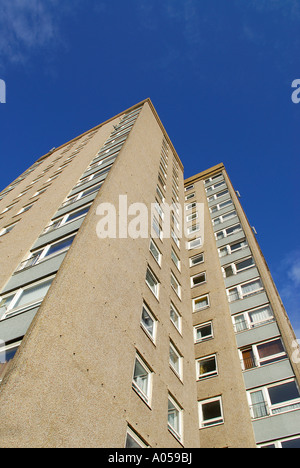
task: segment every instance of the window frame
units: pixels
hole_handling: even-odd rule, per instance
[[[213,354],[199,358],[196,359],[196,379],[197,381],[201,381],[210,378],[215,377],[219,375],[218,368],[217,358],[217,354]],[[215,370],[207,372],[202,374],[200,373],[200,369],[201,363],[210,359],[214,359],[215,365]]]
[[[136,353],[134,363],[132,381],[132,387],[133,389],[137,394],[149,407],[151,406],[152,392],[152,376],[153,372],[152,371],[148,365],[140,355],[137,351]],[[138,360],[139,365],[143,368],[147,376],[147,393],[145,393],[143,389],[135,382],[135,374],[136,364]]]
[[[194,344],[196,344],[204,342],[214,338],[213,324],[212,320],[207,322],[196,325],[193,327],[194,335]],[[207,327],[210,326],[211,332],[208,336],[200,339],[198,338],[197,331],[205,328]]]
[[[156,343],[157,329],[157,324],[158,322],[151,310],[145,302],[143,302],[140,323],[142,328],[149,338],[153,343]],[[144,309],[152,321],[153,323],[153,332],[151,333],[146,325],[143,320],[143,313]]]
[[[55,274],[50,276],[42,279],[19,288],[8,293],[4,294],[0,297],[0,308],[5,306],[1,306],[2,302],[9,297],[14,296],[10,302],[6,310],[0,317],[0,321],[1,321],[31,309],[38,306],[42,303],[48,292],[50,288],[55,277]],[[48,282],[51,281],[50,285],[45,296],[41,299],[33,301],[18,307],[19,306],[15,307],[19,300],[22,296],[24,292],[34,287],[38,287],[38,286]]]
[[[222,395],[200,401],[198,401],[199,421],[199,425],[200,429],[204,429],[209,427],[213,427],[219,425],[224,424],[224,416],[222,400]],[[215,403],[213,402],[219,402],[219,404],[221,416],[217,418],[213,418],[205,420],[204,418],[203,409],[204,405],[211,403]]]
[[[148,287],[155,297],[158,299],[159,297],[160,282],[159,280],[149,265],[148,264],[146,272],[146,276],[145,281]],[[155,285],[153,289],[147,280],[147,275],[149,271],[150,276],[151,275],[154,280],[155,284]]]
[[[167,425],[168,429],[173,436],[180,442],[182,443],[183,439],[183,409],[181,405],[177,402],[173,396],[169,393],[168,396],[168,421]],[[170,415],[169,402],[174,408],[177,414],[178,422],[178,429],[180,430],[175,429],[170,423],[169,416]]]
[[[210,300],[209,293],[202,295],[192,299],[193,309],[193,313],[195,313],[206,309],[210,307]],[[196,302],[201,299],[205,299],[203,298],[207,298],[207,304],[204,306],[196,309]]]

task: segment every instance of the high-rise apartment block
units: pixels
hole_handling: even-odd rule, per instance
[[[0,253],[1,257],[0,302],[0,447],[150,447],[155,448],[300,447],[300,371],[297,341],[259,246],[223,164],[212,167],[184,181],[182,164],[151,102],[147,99],[42,157],[0,194]]]

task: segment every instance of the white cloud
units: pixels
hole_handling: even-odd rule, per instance
[[[286,255],[280,262],[274,274],[274,278],[284,305],[291,320],[297,336],[300,339],[300,250],[295,250]]]
[[[68,15],[79,14],[79,8],[85,8],[85,1],[81,0],[73,0],[69,2],[57,0],[0,0],[0,64],[14,63],[21,64],[26,64],[31,57],[32,53],[44,51],[48,54],[54,51],[58,45],[65,47],[63,35],[62,20]],[[91,3],[91,9],[96,12],[103,6],[103,2],[95,3]]]

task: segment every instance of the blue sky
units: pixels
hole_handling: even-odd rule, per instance
[[[298,241],[299,219],[299,182],[300,104],[294,104],[291,99],[293,80],[300,79],[300,0],[119,0],[0,0],[0,78],[6,81],[8,102],[0,105],[0,191],[43,154],[140,101],[150,97],[185,167],[186,178],[220,162],[225,164],[235,188],[240,191],[242,204],[251,223],[259,233],[257,237],[298,336],[300,339],[300,249]]]

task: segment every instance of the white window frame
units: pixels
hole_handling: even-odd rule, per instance
[[[256,367],[261,367],[272,363],[268,361],[276,362],[288,358],[282,339],[279,337],[275,338],[261,342],[239,349],[239,354],[242,365],[242,370],[247,370],[248,368],[245,364],[243,356],[243,352],[250,349],[253,356],[253,367],[249,368],[249,369]],[[262,358],[259,356],[259,352],[258,350],[259,346],[268,344],[274,342],[280,340],[284,351]]]
[[[157,277],[154,273],[152,269],[151,269],[148,264],[145,281],[150,290],[158,300],[159,297],[159,293],[160,283]],[[149,284],[147,280],[147,277],[148,271],[149,273],[153,279],[155,284],[154,285],[153,287]]]
[[[228,194],[229,194],[229,190],[227,189],[221,191],[216,193],[217,194],[212,195],[209,197],[208,198],[208,202],[210,202]]]
[[[230,276],[239,274],[239,273],[255,267],[256,267],[256,265],[253,256],[248,256],[246,257],[238,260],[234,262],[223,266],[222,269],[223,277],[225,278],[230,277]],[[252,259],[253,263],[252,264],[247,266],[240,269],[238,269],[238,265],[249,259]],[[226,276],[226,272],[225,270],[230,267],[232,271],[232,275]]]
[[[178,270],[179,271],[181,271],[181,263],[179,258],[177,254],[173,248],[171,248],[171,258],[173,262]]]
[[[28,267],[36,265],[40,263],[44,260],[48,260],[69,250],[70,246],[64,248],[48,256],[49,255],[47,255],[50,249],[54,246],[73,237],[75,240],[76,234],[72,234],[52,242],[41,248],[31,252],[27,259],[24,260],[20,265],[18,269],[18,271],[19,271]],[[27,266],[27,263],[31,260],[33,261],[35,258],[35,261],[31,263],[31,264]]]
[[[209,178],[205,179],[204,184],[207,184],[220,177],[224,175],[221,173],[218,174],[213,176]]]
[[[241,300],[264,291],[264,287],[262,281],[260,277],[253,279],[230,288],[227,288],[226,292],[227,292],[229,302],[233,302],[236,300]],[[243,293],[243,289],[242,291],[243,286],[247,286],[247,285],[258,281],[259,281],[261,282],[262,286],[252,291],[247,293]],[[230,291],[234,291],[232,290],[236,289],[238,297],[238,299],[232,300],[230,300]]]
[[[218,376],[218,371],[217,356],[216,354],[212,354],[207,356],[196,359],[196,380],[198,381]],[[215,370],[211,371],[201,374],[200,371],[201,363],[210,359],[214,359],[215,363]]]
[[[178,249],[180,249],[180,241],[174,229],[172,227],[171,230],[171,236]]]
[[[187,246],[188,250],[197,249],[201,247],[202,247],[202,238],[200,237],[196,237],[196,238],[192,240],[187,242]]]
[[[187,211],[197,207],[197,202],[192,202],[187,204],[186,203],[185,208]]]
[[[161,266],[162,255],[159,249],[156,244],[152,238],[150,238],[150,242],[149,249],[154,259],[159,266]]]
[[[236,210],[234,210],[230,212],[212,219],[212,222],[214,226],[221,224],[228,221],[229,220],[237,216],[237,214]]]
[[[171,394],[169,392],[168,397],[168,407],[169,405],[169,401],[175,409],[175,410],[177,414],[178,422],[178,426],[179,430],[177,430],[170,424],[169,419],[169,407],[168,410],[168,429],[175,438],[181,442],[182,442],[183,438],[183,410],[182,408],[177,401],[173,398]]]
[[[169,362],[170,366],[177,376],[182,380],[183,374],[183,356],[173,342],[170,339],[169,348]],[[171,352],[176,358],[176,362],[174,363],[171,358]]]
[[[225,180],[222,180],[218,182],[217,183],[210,186],[205,189],[207,193],[211,192],[211,191],[216,189],[224,185],[226,186],[226,184]]]
[[[275,319],[274,313],[270,304],[266,304],[266,305],[255,308],[232,316],[233,325],[236,333],[239,333],[243,331],[258,327],[267,323],[273,322]],[[250,317],[252,313],[259,312],[259,310],[264,309],[267,308],[270,310],[271,314],[268,318],[259,321],[253,322]],[[244,324],[240,330],[238,330],[238,328],[239,322],[236,322],[235,318],[241,318],[242,316]]]
[[[0,297],[0,307],[2,302],[13,295],[13,298],[9,304],[7,308],[6,312],[4,312],[0,318],[0,322],[1,321],[11,316],[17,315],[17,314],[32,308],[41,304],[45,297],[39,299],[15,308],[15,306],[25,291],[32,288],[32,287],[36,287],[43,284],[54,280],[55,276],[51,275],[53,276],[48,277],[25,286],[6,294]],[[50,290],[51,284],[49,288]]]
[[[225,201],[215,205],[211,206],[209,209],[211,213],[215,213],[215,212],[219,211],[228,206],[233,205],[233,203],[232,199],[229,199]]]
[[[153,373],[142,357],[137,352],[136,354],[134,364],[132,382],[132,387],[141,398],[145,401],[148,406],[151,406],[152,388],[152,375]],[[147,376],[147,390],[148,391],[144,392],[143,387],[142,389],[135,380],[134,378],[136,363],[137,361],[144,370]]]
[[[140,322],[141,326],[146,333],[147,335],[153,342],[154,343],[156,342],[157,328],[157,320],[152,312],[145,302],[144,301],[142,308],[141,318]],[[149,317],[152,321],[153,329],[152,334],[149,330],[146,324],[144,323],[143,318],[143,311],[145,310]]]
[[[197,297],[192,300],[193,304],[193,313],[198,312],[210,307],[210,301],[209,294],[205,294]],[[197,301],[204,299],[206,298],[207,300],[207,304],[204,305],[204,306],[196,308]]]
[[[140,438],[140,436],[133,431],[129,425],[127,428],[125,443],[125,448],[127,444],[127,440],[128,436],[140,447],[138,448],[146,448],[150,447]]]
[[[224,238],[226,238],[237,233],[242,231],[242,225],[239,223],[234,224],[234,225],[224,229],[216,232],[215,234],[216,240],[220,240]],[[235,231],[227,233],[229,232],[227,231],[234,229],[234,228],[238,228]],[[222,233],[222,237],[219,237],[219,234]]]
[[[155,238],[159,238],[162,242],[163,238],[163,231],[159,222],[155,215],[154,217],[153,215],[152,224],[152,237]]]
[[[171,270],[171,286],[174,291],[179,298],[181,298],[181,285],[173,272]]]
[[[245,238],[242,240],[233,242],[233,243],[223,246],[218,249],[219,257],[221,258],[234,253],[242,250],[248,247],[249,247],[247,240]],[[232,249],[233,246],[237,245],[240,244],[240,247],[237,248],[233,250]],[[222,253],[225,252],[224,254]]]
[[[191,193],[186,196],[185,197],[186,202],[187,201],[193,198],[195,198],[195,192],[194,192],[192,193]]]
[[[51,221],[51,223],[47,226],[43,232],[43,234],[44,234],[52,230],[58,229],[59,228],[64,225],[66,225],[79,219],[86,216],[88,212],[83,214],[77,218],[67,221],[70,216],[80,212],[81,211],[85,210],[86,208],[90,208],[92,204],[88,204],[74,210],[68,213],[61,217],[56,218],[56,219]],[[53,229],[51,229],[53,225],[57,226]]]
[[[203,342],[214,338],[213,325],[212,321],[207,322],[203,323],[194,326],[194,342],[195,344]],[[208,328],[206,327],[210,327],[211,331],[211,333],[205,337],[203,338],[198,338],[198,336],[197,331],[201,329]]]
[[[194,184],[192,184],[190,185],[186,187],[185,186],[185,191],[188,191],[194,188]]]
[[[204,253],[200,253],[196,255],[189,258],[189,263],[191,268],[198,265],[202,263],[204,263]],[[200,258],[201,256],[202,260],[198,261],[198,262],[193,264],[193,259],[197,259],[198,257]]]
[[[186,221],[189,222],[190,222],[194,220],[198,219],[198,212],[193,212],[195,213],[191,213],[191,214],[186,216]]]
[[[205,284],[207,280],[206,277],[206,271],[202,271],[204,272],[200,272],[195,275],[193,275],[190,279],[191,284],[191,288],[194,288],[199,286]],[[204,280],[197,284],[194,284],[194,279],[200,277],[203,276],[204,278]]]
[[[200,224],[195,224],[187,228],[187,232],[189,236],[190,235],[196,232],[199,232],[200,230]]]
[[[18,223],[18,222],[14,223],[13,223],[7,226],[0,231],[0,237],[1,237],[11,232],[15,227]]]
[[[182,330],[182,318],[179,312],[173,303],[174,302],[171,302],[170,307],[170,320],[180,334],[181,334]],[[175,316],[175,319],[172,317]]]
[[[291,382],[295,382],[295,383],[298,388],[297,382],[295,378],[291,378],[286,380],[267,385],[253,389],[252,389],[247,392],[248,400],[250,406],[252,419],[259,419],[263,417],[266,417],[278,414],[282,414],[288,412],[295,411],[300,409],[300,397],[292,400],[287,400],[283,402],[275,404],[272,404],[271,399],[269,395],[268,389],[275,387],[279,387],[279,386],[287,384]],[[265,404],[266,415],[255,417],[253,410],[253,403],[251,398],[251,394],[259,391],[263,392],[262,393],[264,398],[264,402],[260,402]],[[289,407],[296,405],[295,409]]]
[[[216,396],[218,397],[211,398],[204,400],[198,402],[199,413],[199,417],[200,429],[204,429],[205,428],[214,426],[224,424],[224,418],[222,400],[222,396]],[[215,418],[208,420],[204,420],[203,411],[203,406],[210,403],[214,403],[215,402],[219,402],[221,416],[217,418]]]

